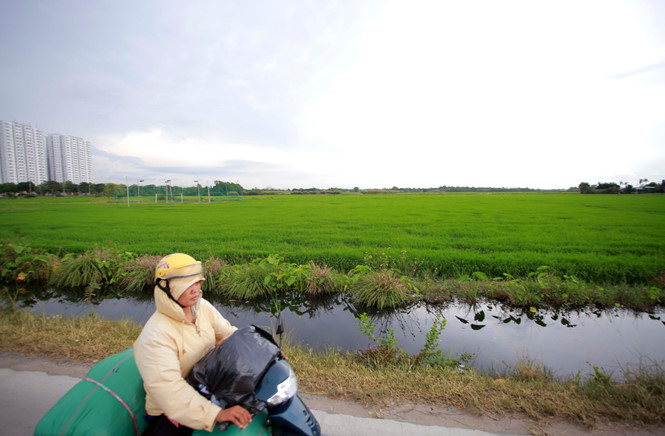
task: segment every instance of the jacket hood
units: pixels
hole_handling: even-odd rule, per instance
[[[176,302],[174,301],[162,290],[159,287],[155,286],[154,291],[154,298],[156,307],[156,311],[165,315],[177,321],[187,321],[183,308]]]
[[[170,298],[167,293],[157,286],[154,287],[154,295],[157,311],[178,321],[186,320],[186,317],[182,307],[177,302]],[[182,295],[187,288],[198,281],[202,281],[206,279],[200,274],[192,276],[179,278],[173,278],[168,281],[171,294],[176,301]],[[199,305],[193,308],[195,315]]]

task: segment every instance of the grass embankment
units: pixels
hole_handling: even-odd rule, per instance
[[[505,274],[501,277],[489,278],[482,271],[453,279],[426,276],[422,277],[407,276],[401,272],[399,261],[389,258],[380,259],[376,266],[360,265],[345,273],[311,263],[302,265],[285,262],[278,256],[269,256],[249,263],[232,265],[219,258],[206,259],[203,263],[206,280],[203,285],[205,291],[220,298],[250,300],[276,297],[288,306],[290,300],[302,301],[326,295],[341,294],[359,310],[371,309],[386,310],[422,302],[436,304],[457,300],[473,304],[482,300],[493,300],[513,307],[534,308],[549,306],[571,308],[588,306],[607,307],[623,307],[639,310],[647,310],[665,302],[665,289],[659,281],[649,285],[632,284],[600,285],[586,282],[571,276],[558,277],[543,265],[525,277],[515,277]],[[1,296],[11,301],[19,301],[23,298],[32,298],[32,294],[24,291],[25,285],[37,285],[43,288],[80,289],[82,299],[98,298],[115,294],[124,295],[151,295],[155,267],[160,257],[122,252],[109,248],[96,248],[80,254],[70,253],[61,257],[23,244],[9,241],[0,241],[0,282],[8,285],[0,287]]]
[[[588,380],[573,379],[555,380],[547,369],[525,362],[500,376],[483,375],[472,369],[463,371],[447,366],[404,365],[395,363],[371,364],[358,353],[343,353],[335,351],[319,354],[305,348],[286,345],[285,350],[299,377],[301,390],[319,393],[335,398],[354,400],[368,405],[383,406],[408,402],[429,405],[436,408],[468,408],[475,412],[497,416],[516,415],[543,422],[551,418],[558,418],[592,427],[600,420],[662,425],[665,420],[665,375],[661,368],[626,373],[626,382],[616,383],[600,373]],[[130,321],[110,321],[91,316],[81,318],[37,316],[24,311],[1,311],[0,316],[0,349],[65,358],[76,361],[94,362],[130,347],[142,328]]]

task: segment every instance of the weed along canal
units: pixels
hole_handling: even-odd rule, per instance
[[[648,313],[619,308],[572,310],[519,309],[484,303],[474,305],[455,303],[432,306],[422,303],[404,309],[366,313],[374,328],[373,332],[364,332],[359,326],[360,311],[339,296],[320,301],[281,302],[277,300],[261,302],[233,301],[229,302],[211,301],[230,322],[238,327],[251,324],[276,328],[281,321],[287,338],[295,344],[302,343],[322,352],[329,349],[354,350],[363,349],[379,341],[392,338],[397,341],[397,346],[410,354],[418,354],[437,319],[445,318],[445,325],[438,338],[438,349],[464,361],[484,371],[502,374],[519,362],[527,360],[546,367],[557,377],[593,375],[595,367],[620,380],[626,368],[646,367],[656,364],[663,366],[665,355],[662,339],[665,334],[665,310],[660,308]],[[129,318],[143,325],[154,311],[154,304],[151,299],[119,298],[113,297],[91,302],[49,290],[40,297],[22,296],[20,304],[36,314],[86,316],[92,313],[105,318],[116,319]]]

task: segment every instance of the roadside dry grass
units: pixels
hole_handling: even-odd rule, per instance
[[[391,366],[369,367],[361,363],[355,353],[343,353],[335,350],[319,353],[306,348],[286,344],[284,350],[299,376],[301,390],[340,399],[354,400],[369,406],[389,406],[404,403],[428,404],[433,407],[464,409],[494,416],[520,416],[538,422],[553,418],[593,427],[598,422],[608,420],[631,424],[660,425],[665,424],[665,375],[662,368],[658,367],[627,373],[625,383],[617,383],[600,373],[585,382],[577,379],[556,380],[547,369],[531,362],[523,362],[499,378],[479,373],[473,369],[461,371],[455,368],[418,366],[408,370]],[[93,316],[82,317],[40,316],[23,311],[6,311],[0,311],[0,349],[55,357],[84,362],[93,362],[131,347],[142,327],[129,320],[112,321]]]
[[[551,377],[546,369],[530,362],[523,362],[503,377],[496,378],[471,370],[462,371],[452,368],[417,367],[408,372],[397,368],[369,368],[357,362],[353,354],[334,352],[321,354],[295,347],[288,350],[289,359],[297,371],[301,385],[315,392],[337,398],[352,399],[368,405],[391,406],[403,403],[423,403],[434,407],[464,409],[494,416],[518,415],[537,421],[556,418],[593,427],[600,419],[649,424],[663,424],[665,417],[665,378],[661,369],[649,377],[646,371],[641,373],[644,380],[631,379],[622,385],[602,378],[582,382],[578,380],[558,380]]]
[[[92,315],[83,317],[43,316],[38,316],[25,311],[0,311],[0,350],[10,350],[30,354],[38,354],[85,362],[94,362],[131,347],[134,341],[140,333],[142,327],[130,320],[112,321]]]

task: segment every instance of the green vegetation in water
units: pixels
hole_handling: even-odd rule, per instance
[[[218,258],[232,264],[247,264],[254,259],[276,254],[288,262],[304,266],[312,262],[341,271],[349,271],[371,256],[373,270],[383,270],[379,265],[386,258],[401,275],[412,277],[454,278],[479,272],[491,277],[501,277],[505,273],[518,277],[524,277],[546,264],[556,276],[573,276],[592,283],[644,284],[663,279],[665,259],[665,195],[590,196],[561,194],[518,194],[504,195],[458,194],[378,195],[294,196],[290,195],[250,197],[240,202],[203,204],[193,203],[143,203],[130,206],[57,199],[0,200],[0,237],[15,240],[22,237],[26,243],[55,254],[84,252],[98,246],[114,246],[120,251],[162,256],[172,252],[185,252],[201,259]]]
[[[283,348],[298,376],[301,390],[321,393],[334,398],[348,399],[379,407],[403,403],[426,404],[430,407],[465,409],[493,416],[525,417],[539,423],[545,423],[550,419],[560,419],[592,427],[600,421],[610,420],[632,425],[663,425],[665,418],[665,372],[658,365],[625,370],[623,383],[614,381],[599,367],[588,377],[579,376],[567,379],[556,379],[550,370],[534,362],[524,361],[512,368],[504,368],[501,373],[482,373],[469,366],[463,370],[451,360],[441,359],[434,350],[437,338],[444,326],[440,320],[424,348],[426,359],[416,364],[417,357],[405,359],[392,338],[375,337],[371,323],[364,322],[362,327],[381,346],[396,350],[395,359],[377,359],[367,355],[366,351],[344,352],[329,350],[325,353],[318,353],[307,347],[285,344]],[[0,349],[48,356],[84,362],[95,362],[131,347],[142,327],[130,321],[109,321],[96,316],[72,317],[34,315],[22,310],[12,312],[2,310],[0,314]]]
[[[366,265],[359,265],[347,272],[338,272],[327,266],[319,266],[311,262],[304,265],[286,262],[277,254],[242,264],[231,265],[216,257],[204,260],[204,292],[231,300],[251,300],[277,296],[299,300],[337,294],[346,295],[359,312],[364,308],[380,310],[404,307],[421,302],[433,304],[456,300],[473,303],[483,300],[497,301],[515,307],[582,307],[587,306],[610,307],[614,306],[646,310],[665,303],[665,290],[662,285],[598,285],[588,283],[571,276],[557,277],[545,265],[521,279],[508,274],[492,279],[479,272],[453,279],[408,277],[385,263],[379,264],[379,270]],[[0,281],[5,299],[15,300],[18,293],[29,284],[82,289],[84,300],[112,295],[151,295],[154,280],[154,269],[160,257],[152,255],[139,255],[107,248],[95,248],[78,254],[69,253],[61,257],[15,242],[0,242]]]
[[[398,346],[398,342],[390,328],[384,336],[376,336],[375,331],[375,325],[365,312],[355,317],[360,331],[371,340],[369,348],[357,351],[356,359],[369,367],[379,367],[394,366],[409,371],[418,366],[440,367],[453,368],[462,370],[473,361],[474,356],[469,353],[464,353],[460,356],[455,356],[450,353],[446,353],[438,348],[439,337],[445,328],[446,319],[437,313],[433,325],[426,335],[426,340],[422,349],[416,355],[410,355]]]

